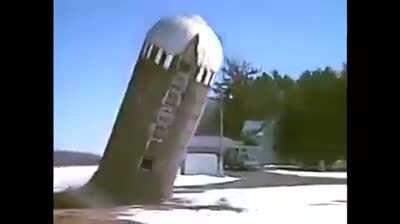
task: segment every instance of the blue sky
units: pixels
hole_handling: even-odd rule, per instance
[[[240,60],[244,59],[260,67],[265,71],[276,69],[281,73],[287,74],[296,79],[304,70],[327,66],[338,68],[346,61],[347,17],[346,0],[273,0],[244,1],[240,0],[166,0],[160,1],[140,0],[107,0],[54,0],[54,148],[83,151],[102,154],[109,136],[130,77],[129,70],[135,62],[146,32],[160,17],[181,14],[198,14],[204,18],[222,38],[225,56],[232,57]]]

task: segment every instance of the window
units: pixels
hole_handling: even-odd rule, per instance
[[[142,168],[147,171],[152,171],[152,158],[143,158],[141,165]]]

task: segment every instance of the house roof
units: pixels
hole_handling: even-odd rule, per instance
[[[261,131],[265,124],[265,123],[266,122],[262,121],[246,120],[244,123],[242,130],[242,133],[256,133]]]
[[[251,150],[262,150],[264,149],[260,146],[256,146],[248,145],[241,144],[237,146],[239,147],[239,148]]]
[[[240,144],[240,142],[232,140],[232,139],[225,137],[222,138],[222,151],[221,153],[220,146],[220,137],[218,136],[193,136],[187,148],[187,152],[196,153],[211,153],[222,154],[226,151],[231,148],[233,148]]]

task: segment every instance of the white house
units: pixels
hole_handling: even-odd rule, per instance
[[[196,174],[205,174],[209,175],[222,176],[224,175],[223,168],[223,163],[224,153],[230,149],[234,148],[238,143],[229,138],[225,137],[220,138],[219,136],[194,136],[189,144],[187,148],[187,152],[186,157],[181,167],[181,174],[191,175]]]
[[[258,160],[262,163],[267,164],[276,163],[276,151],[274,138],[275,138],[274,130],[275,128],[275,121],[256,121],[248,120],[244,122],[242,130],[242,134],[251,138],[255,140],[259,146],[264,149],[262,153],[259,153]]]

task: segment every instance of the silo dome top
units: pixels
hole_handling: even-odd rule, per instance
[[[180,16],[160,19],[150,30],[147,35],[147,41],[152,43],[164,49],[171,54],[178,54],[182,53],[189,42],[196,34],[199,34],[199,43],[198,47],[199,65],[205,65],[215,71],[219,70],[223,62],[223,52],[220,40],[210,26],[198,15],[193,15],[191,16]]]

